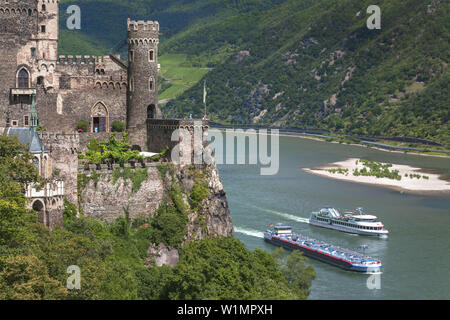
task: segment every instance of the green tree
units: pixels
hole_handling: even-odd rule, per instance
[[[0,272],[0,300],[34,300],[61,299],[67,297],[68,293],[66,288],[58,281],[50,277],[46,266],[35,254],[28,255],[12,255],[7,258],[5,264]]]
[[[315,279],[316,275],[315,269],[311,266],[307,266],[306,263],[308,260],[300,251],[296,250],[292,251],[293,252],[284,259],[283,249],[275,254],[278,262],[281,266],[281,271],[287,281],[290,288],[296,292],[297,296],[301,297],[306,299],[310,293],[310,289],[313,279]]]
[[[245,248],[244,244],[237,239],[223,237],[219,238],[207,239],[191,243],[181,250],[180,262],[172,269],[167,267],[161,268],[152,268],[141,272],[137,275],[141,280],[139,291],[140,296],[145,299],[228,299],[237,300],[260,299],[305,299],[306,295],[289,283],[283,275],[279,266],[271,255],[259,249],[252,252]]]

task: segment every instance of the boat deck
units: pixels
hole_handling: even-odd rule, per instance
[[[332,256],[341,259],[345,260],[353,264],[360,264],[375,263],[379,262],[378,260],[368,256],[363,255],[357,252],[331,245],[321,241],[309,238],[305,236],[296,234],[290,235],[273,235],[279,238],[292,242]]]

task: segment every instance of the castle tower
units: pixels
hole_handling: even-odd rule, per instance
[[[59,0],[38,0],[37,3],[39,15],[38,23],[37,46],[36,58],[39,60],[56,62],[57,58],[58,48],[59,24],[58,11]]]
[[[146,127],[146,123],[147,119],[154,119],[161,118],[161,113],[158,107],[158,54],[159,32],[159,23],[151,21],[133,21],[129,19],[127,22],[129,55],[128,60],[128,79],[127,102],[127,129],[130,133],[130,139],[133,144],[145,149],[147,132]]]

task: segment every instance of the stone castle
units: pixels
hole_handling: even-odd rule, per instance
[[[39,126],[50,132],[62,132],[71,133],[75,131],[79,122],[84,121],[89,123],[88,129],[90,133],[110,133],[114,121],[126,123],[128,130],[137,136],[144,136],[146,129],[146,118],[161,118],[157,99],[159,22],[128,21],[127,25],[128,31],[129,63],[121,62],[120,57],[112,55],[100,57],[88,56],[58,56],[58,36],[59,32],[58,1],[52,0],[0,0],[0,8],[1,62],[5,68],[1,72],[2,80],[0,86],[0,110],[3,120],[0,126],[9,127],[30,127],[29,118],[32,96],[35,95],[39,121]],[[136,138],[136,145],[142,146],[146,143]]]
[[[77,175],[84,170],[78,166],[78,153],[86,148],[87,142],[92,138],[104,140],[109,138],[114,122],[120,122],[126,125],[129,140],[135,150],[158,153],[167,147],[173,148],[178,143],[171,140],[173,130],[181,128],[192,132],[200,127],[203,137],[207,135],[209,123],[205,120],[164,119],[158,105],[158,59],[159,23],[155,21],[135,21],[128,19],[127,28],[128,61],[122,61],[118,55],[98,57],[84,55],[58,56],[59,19],[58,14],[58,0],[0,0],[0,62],[2,66],[0,73],[0,131],[7,135],[17,135],[22,143],[27,144],[35,157],[35,165],[48,183],[45,189],[39,192],[31,186],[27,187],[27,197],[31,199],[30,207],[40,212],[42,222],[53,228],[60,220],[65,198],[76,204],[78,198]],[[92,209],[92,217],[100,214],[95,208],[114,208],[114,201],[108,205],[91,203],[85,207]],[[192,144],[185,150],[193,155],[193,141],[184,141],[180,138],[180,155],[184,154],[183,145]],[[155,207],[159,199],[149,206],[148,200],[136,199],[142,210]],[[78,129],[81,122],[88,123],[88,130],[80,133]]]

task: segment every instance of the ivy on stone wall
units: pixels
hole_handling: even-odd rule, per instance
[[[132,187],[132,191],[135,192],[139,191],[141,187],[143,182],[147,179],[148,175],[148,170],[147,168],[139,169],[132,169],[128,167],[122,170],[119,168],[115,168],[113,172],[113,178],[112,183],[115,185],[120,178],[122,178],[125,184],[128,180],[131,181]]]
[[[194,178],[194,183],[192,191],[190,197],[191,209],[194,211],[198,211],[200,208],[200,203],[204,200],[208,198],[210,194],[210,190],[205,176],[205,172],[201,170],[197,170],[192,165],[190,168],[189,175]]]

